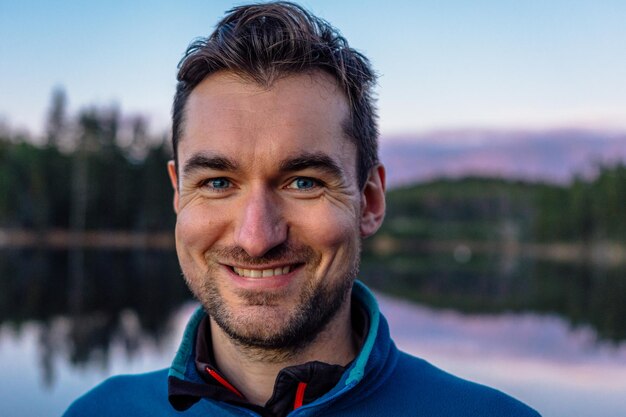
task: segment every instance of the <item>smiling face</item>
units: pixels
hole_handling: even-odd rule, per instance
[[[347,100],[329,75],[319,72],[289,76],[278,80],[268,89],[247,81],[231,73],[221,72],[208,77],[193,90],[186,105],[184,131],[178,146],[178,170],[171,162],[169,169],[175,192],[174,205],[177,213],[176,244],[180,264],[189,287],[221,329],[232,339],[243,345],[272,349],[293,349],[305,345],[342,311],[347,312],[348,296],[357,271],[361,237],[373,233],[380,224],[384,210],[382,167],[377,168],[363,190],[359,189],[356,177],[356,146],[345,136],[342,126],[349,116]]]

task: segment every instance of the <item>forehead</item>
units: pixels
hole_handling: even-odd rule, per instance
[[[342,162],[355,161],[357,148],[345,135],[344,125],[349,119],[349,107],[346,97],[331,76],[319,71],[288,76],[278,79],[269,87],[261,86],[230,72],[220,72],[207,77],[191,93],[185,108],[184,127],[178,147],[179,160],[183,160],[198,152],[211,151],[252,158],[262,156],[279,158],[286,153],[295,153],[303,151],[316,151],[336,154]]]

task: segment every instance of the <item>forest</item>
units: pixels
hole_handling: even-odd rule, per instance
[[[66,114],[66,98],[63,90],[56,90],[53,95],[44,136],[35,140],[26,134],[0,130],[0,228],[11,230],[27,230],[44,231],[52,229],[149,231],[170,230],[175,222],[172,207],[172,191],[166,171],[166,164],[171,154],[167,133],[157,136],[149,134],[148,122],[141,116],[125,116],[115,107],[89,107],[82,110],[73,118]]]
[[[84,362],[94,350],[105,349],[112,334],[120,333],[120,317],[130,308],[140,313],[143,328],[158,338],[169,313],[190,296],[183,281],[170,278],[181,274],[173,248],[174,213],[172,207],[172,192],[165,166],[171,155],[169,134],[152,135],[146,117],[124,114],[115,107],[88,107],[68,116],[63,90],[54,93],[43,136],[35,137],[0,125],[0,247],[4,246],[0,262],[0,318],[18,324],[33,318],[44,321],[71,311],[108,319],[78,326],[72,332],[72,362]],[[477,313],[526,310],[564,315],[575,325],[591,324],[605,340],[624,340],[624,266],[626,239],[626,165],[598,166],[596,176],[575,178],[570,184],[563,185],[498,178],[471,178],[441,179],[388,190],[386,218],[379,233],[365,242],[360,278],[374,289],[432,306]],[[48,247],[39,238],[60,230],[76,233],[94,232],[109,236],[112,232],[146,236],[153,243],[156,235],[169,239],[167,245],[142,244],[130,247],[110,246],[86,247],[77,244]],[[585,254],[617,247],[617,263],[589,260]],[[15,244],[13,238],[25,231],[35,236],[36,245]],[[566,246],[570,248],[566,259],[546,252]]]
[[[528,182],[497,178],[479,178],[443,179],[392,190],[387,195],[388,212],[382,232],[395,237],[407,237],[430,240],[468,239],[474,241],[511,241],[527,243],[536,242],[576,242],[581,243],[604,242],[626,242],[626,167],[623,163],[610,166],[598,166],[598,175],[592,179],[577,178],[568,185]]]
[[[71,116],[67,114],[67,98],[61,88],[53,93],[43,138],[32,138],[27,134],[0,127],[0,230],[27,230],[41,232],[52,230],[120,230],[130,232],[154,232],[171,230],[175,221],[172,205],[172,192],[165,168],[171,154],[168,134],[151,135],[145,117],[123,115],[117,107],[88,107]],[[577,178],[567,185],[562,185],[497,178],[478,178],[442,179],[389,190],[387,218],[380,234],[389,237],[436,241],[450,240],[536,242],[626,242],[626,165],[620,163],[609,166],[599,166],[594,178]]]

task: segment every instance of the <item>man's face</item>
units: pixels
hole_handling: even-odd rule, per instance
[[[193,90],[186,105],[184,131],[178,146],[178,175],[172,163],[168,169],[176,188],[174,204],[177,214],[176,243],[180,264],[190,289],[203,304],[213,320],[233,339],[245,345],[267,348],[294,348],[309,342],[346,303],[357,270],[361,236],[370,233],[361,226],[365,198],[356,181],[356,146],[344,136],[342,125],[349,115],[347,100],[330,76],[320,72],[289,76],[276,81],[269,90],[244,80],[231,73],[223,72],[209,76]]]

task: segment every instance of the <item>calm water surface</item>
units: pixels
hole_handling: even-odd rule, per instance
[[[362,278],[377,290],[381,309],[388,319],[394,339],[401,348],[458,375],[499,388],[530,404],[547,417],[603,416],[622,417],[626,415],[626,345],[623,301],[626,296],[623,269],[543,263],[526,259],[504,260],[486,256],[458,261],[450,254],[420,254],[388,258],[365,257]],[[72,253],[66,251],[0,250],[0,368],[4,374],[0,382],[0,416],[58,416],[74,398],[111,374],[147,371],[168,366],[175,352],[182,329],[195,306],[183,284],[174,253],[153,251],[108,251]]]

